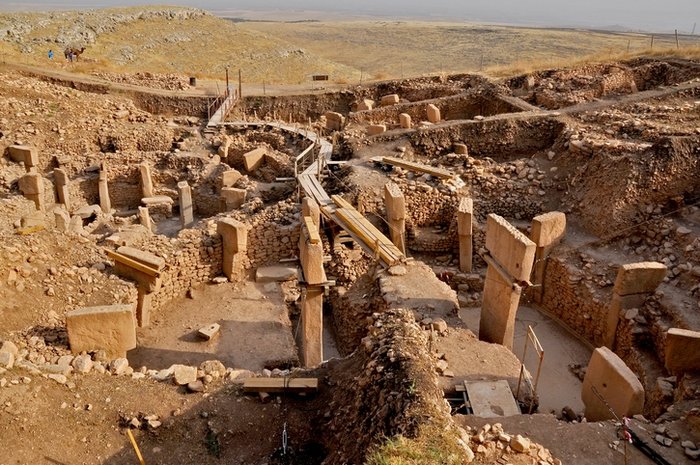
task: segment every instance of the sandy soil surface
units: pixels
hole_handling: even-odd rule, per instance
[[[184,298],[178,299],[154,313],[150,327],[138,329],[139,347],[129,352],[128,357],[132,365],[137,367],[143,365],[153,369],[164,369],[175,363],[197,365],[206,360],[219,359],[225,366],[254,371],[286,365],[298,359],[291,326],[280,288],[276,283],[259,284],[248,281],[236,284],[206,285],[193,290],[193,299]],[[197,336],[197,329],[216,323],[221,325],[220,335],[211,341],[205,341]]]
[[[568,406],[578,413],[583,412],[583,404],[580,396],[581,382],[567,367],[572,364],[587,366],[592,350],[584,343],[563,328],[554,320],[532,307],[520,306],[516,318],[516,325],[514,341],[514,349],[519,360],[522,356],[528,325],[532,327],[545,352],[538,389],[540,405],[539,411],[548,413],[552,411],[560,412],[563,407]],[[480,308],[466,308],[460,310],[460,315],[470,329],[478,335]],[[538,360],[531,345],[529,345],[526,367],[534,378],[537,372]]]

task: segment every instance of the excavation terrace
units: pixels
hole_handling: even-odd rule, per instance
[[[171,77],[102,75],[85,78],[10,67],[0,68],[0,401],[3,444],[13,463],[135,463],[126,430],[133,430],[147,463],[218,463],[219,458],[235,464],[362,464],[386,450],[412,441],[440,451],[433,463],[568,464],[633,463],[645,463],[653,453],[676,465],[700,457],[700,129],[700,64],[679,60],[639,59],[628,62],[544,71],[496,82],[477,75],[428,77],[367,84],[314,95],[248,96],[233,86],[218,100]],[[618,438],[623,416],[647,452]]]

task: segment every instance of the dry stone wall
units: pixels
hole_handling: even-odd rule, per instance
[[[612,298],[611,290],[603,294],[596,285],[584,280],[582,274],[565,254],[561,252],[556,252],[549,257],[546,265],[543,300],[542,304],[545,309],[562,321],[571,329],[595,345],[599,345],[605,332],[609,304]]]

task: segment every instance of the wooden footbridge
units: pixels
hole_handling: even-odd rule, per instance
[[[219,125],[238,127],[260,127],[265,126],[299,134],[312,144],[295,158],[295,176],[300,187],[307,196],[316,201],[320,208],[323,217],[327,220],[336,224],[342,229],[369,254],[374,257],[385,266],[391,266],[405,261],[405,256],[387,237],[361,214],[348,202],[338,195],[329,196],[321,182],[322,177],[332,156],[332,144],[315,133],[299,127],[278,122],[238,122],[219,123]]]

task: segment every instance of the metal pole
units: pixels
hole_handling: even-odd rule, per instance
[[[678,49],[680,48],[679,45],[678,31],[676,28],[675,32],[675,36],[677,48]]]
[[[226,91],[228,94],[229,88],[229,66],[228,64],[225,68],[226,82]]]
[[[239,93],[238,98],[241,99],[242,99],[242,73],[240,68],[239,67],[238,73],[239,89]]]

